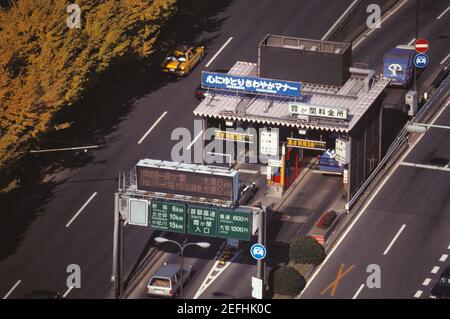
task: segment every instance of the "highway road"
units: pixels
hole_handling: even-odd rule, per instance
[[[381,29],[369,30],[353,42],[353,62],[366,63],[369,67],[381,72],[383,53],[398,44],[410,44],[414,38],[415,6],[414,0],[402,3],[385,15],[388,17],[383,20]],[[418,79],[418,89],[422,92],[430,85],[433,77],[440,70],[442,61],[450,52],[450,44],[444,26],[449,24],[450,15],[438,18],[448,5],[447,1],[435,1],[432,6],[429,4],[421,6],[420,24],[424,27],[419,29],[419,36],[427,38],[431,42],[429,54],[432,59],[429,66]],[[256,264],[247,256],[242,256],[242,261],[231,266],[200,298],[222,298],[224,292],[230,298],[247,298],[251,292],[250,282],[251,278],[256,272]],[[305,214],[316,215],[328,209],[332,202],[331,196],[322,197],[313,190],[328,189],[332,193],[341,189],[328,178],[320,175],[307,176],[308,181],[304,192],[292,198],[282,209],[290,215],[300,217]],[[332,269],[324,275],[320,272],[316,279],[321,283],[304,293],[306,298],[324,297],[317,293],[318,286],[326,288],[335,278],[341,262],[335,262]],[[277,242],[286,242],[296,234],[304,233],[309,227],[303,223],[284,223],[276,238]],[[403,126],[405,118],[401,111],[385,111],[384,121],[389,123],[390,127],[385,134],[392,137]],[[351,239],[342,256],[353,255],[353,243],[359,241],[358,236],[362,236],[368,231],[363,228]],[[373,237],[364,242],[369,247],[365,256],[370,260]],[[413,196],[403,204],[407,204],[406,208],[414,205]],[[402,94],[405,90],[397,89],[391,89],[392,94]],[[248,279],[246,283],[240,280],[244,274]],[[369,221],[366,229],[373,229]],[[351,259],[356,263],[359,255]],[[383,232],[379,237],[390,236]],[[325,198],[331,201],[324,205]],[[268,264],[273,263],[269,255]],[[365,269],[358,269],[365,275]],[[364,250],[363,246],[358,245],[359,249]],[[348,296],[339,295],[344,299]],[[307,208],[314,208],[310,212]],[[385,225],[390,226],[389,221]],[[389,238],[385,238],[383,243]]]
[[[116,189],[118,172],[129,170],[140,158],[170,159],[170,151],[175,142],[171,140],[171,131],[178,127],[193,128],[193,110],[197,104],[192,93],[199,83],[201,70],[207,66],[211,69],[229,67],[237,60],[256,62],[257,44],[266,33],[283,34],[302,37],[321,37],[352,1],[300,1],[296,0],[274,1],[259,1],[256,7],[254,1],[205,1],[201,7],[195,6],[196,2],[187,1],[181,7],[181,11],[162,33],[159,44],[162,49],[178,42],[202,41],[210,50],[202,64],[187,78],[178,81],[167,79],[159,73],[158,67],[165,50],[157,51],[151,59],[140,64],[112,70],[78,105],[61,114],[62,118],[75,120],[74,126],[62,135],[54,134],[47,139],[47,144],[101,144],[100,150],[81,154],[62,154],[37,157],[31,156],[22,168],[21,188],[6,199],[0,219],[0,297],[18,298],[35,289],[58,291],[68,298],[111,298],[112,231],[113,225],[113,194]],[[151,230],[132,226],[125,226],[125,275],[130,271],[142,252],[153,245]],[[68,289],[66,285],[66,266],[77,263],[81,268],[81,288]],[[220,54],[211,60],[220,49]]]
[[[441,271],[449,264],[450,244],[450,234],[448,230],[450,226],[450,169],[436,170],[436,159],[446,159],[447,163],[450,159],[450,130],[444,129],[432,128],[421,137],[417,137],[411,141],[411,147],[407,150],[393,170],[381,184],[371,199],[358,213],[358,217],[335,250],[330,253],[317,275],[312,278],[301,298],[427,298]],[[381,281],[381,288],[368,288],[366,281],[368,277],[367,266],[373,264],[380,265]],[[450,100],[442,107],[433,124],[450,126]],[[330,290],[324,291],[336,278],[342,264],[344,271],[353,265],[352,270],[341,279],[334,294]],[[422,167],[409,166],[412,164],[426,165]]]
[[[450,238],[448,230],[450,225],[450,203],[449,199],[450,187],[449,170],[436,170],[428,166],[450,159],[450,131],[443,129],[431,129],[413,144],[399,164],[379,191],[375,193],[373,200],[365,205],[362,210],[357,212],[359,217],[319,269],[316,275],[312,277],[301,297],[306,298],[427,298],[439,274],[448,263],[447,257],[450,252]],[[436,5],[428,5],[422,13],[422,23],[428,22],[419,34],[431,41],[430,55],[433,65],[422,74],[421,81],[427,82],[427,73],[435,72],[434,66],[438,66],[450,52],[449,34],[445,27],[450,21],[450,15],[441,15],[449,3]],[[381,288],[369,288],[366,281],[370,274],[367,270],[367,266],[373,264],[380,265],[381,274]],[[450,110],[447,102],[441,106],[441,112],[434,124],[450,125]],[[327,287],[334,282],[340,269],[344,272],[352,266],[350,272],[341,278],[334,294]],[[410,3],[398,11],[402,16],[414,10]],[[409,166],[410,163],[427,165],[424,168]],[[409,21],[405,16],[404,21]]]

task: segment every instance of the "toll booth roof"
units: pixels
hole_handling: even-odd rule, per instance
[[[223,92],[211,90],[207,96],[194,111],[195,116],[221,119],[231,121],[245,121],[270,125],[295,127],[305,129],[315,129],[348,133],[381,94],[388,84],[390,79],[376,77],[373,70],[354,68],[350,68],[350,77],[341,87],[335,86],[302,83],[302,92],[300,97],[280,98],[272,95],[258,94],[252,95],[244,94],[237,94],[243,92]],[[293,103],[308,106],[333,108],[347,111],[347,119],[341,120],[326,118],[310,117],[306,119],[293,114],[288,106]],[[247,62],[237,61],[227,74],[257,77],[257,64]]]

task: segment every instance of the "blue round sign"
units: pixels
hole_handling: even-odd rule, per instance
[[[265,247],[263,245],[259,244],[255,244],[251,247],[250,252],[251,254],[254,259],[259,260],[264,259],[266,255],[267,251]]]
[[[429,61],[429,59],[427,55],[425,54],[417,54],[414,58],[414,63],[417,68],[424,68],[428,65]]]

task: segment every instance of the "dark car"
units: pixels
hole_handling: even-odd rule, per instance
[[[439,280],[432,289],[430,294],[430,298],[437,299],[450,299],[450,266],[448,266],[441,274]]]
[[[24,299],[62,299],[62,297],[60,293],[56,292],[40,290],[37,290],[33,291],[24,295],[23,298]]]
[[[207,92],[207,89],[201,87],[201,85],[199,85],[194,92],[195,97],[199,100],[203,100],[206,96]],[[228,73],[229,69],[220,69],[216,70],[211,71],[213,72],[222,73]]]

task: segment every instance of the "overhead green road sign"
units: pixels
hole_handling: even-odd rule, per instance
[[[217,208],[202,206],[197,206],[189,205],[188,210],[188,233],[190,234],[206,236],[217,237]]]
[[[150,207],[151,207],[150,211],[149,222],[150,227],[155,229],[173,232],[184,233],[185,231],[185,214],[186,206],[183,204],[161,201],[151,201]]]
[[[222,238],[233,239],[237,239],[242,240],[249,241],[251,236],[252,230],[252,214],[250,210],[241,210],[223,209],[219,209],[218,214],[218,237]]]

